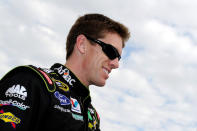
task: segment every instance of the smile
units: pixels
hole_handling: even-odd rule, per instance
[[[108,69],[103,67],[103,70],[108,76],[110,72],[110,70],[108,70]]]

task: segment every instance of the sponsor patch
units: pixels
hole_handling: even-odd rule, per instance
[[[69,86],[65,83],[62,82],[58,80],[53,79],[55,80],[58,87],[62,90],[66,92],[70,91],[69,90]]]
[[[22,110],[26,110],[26,109],[31,107],[24,105],[24,104],[19,102],[15,100],[14,101],[11,99],[7,100],[4,100],[6,101],[0,100],[0,106],[13,106],[17,107]]]
[[[55,97],[59,100],[61,105],[67,105],[71,104],[69,99],[65,96],[61,94],[60,94],[57,90],[54,94]]]
[[[14,85],[8,89],[5,93],[6,98],[7,97],[11,97],[20,98],[20,99],[25,100],[27,96],[27,92],[25,87],[18,84],[16,85]]]
[[[62,65],[61,67],[57,68],[53,68],[57,70],[59,74],[63,75],[63,77],[69,84],[69,85],[73,86],[73,83],[77,82],[76,81],[74,78],[73,80],[69,73],[69,71],[66,67],[64,70]]]
[[[74,78],[73,80],[69,74],[69,70],[66,70],[68,71],[64,73],[63,77],[69,84],[69,85],[73,86],[73,82],[76,82]]]
[[[61,107],[58,105],[54,105],[54,108],[60,110],[62,112],[70,112],[70,110],[68,109],[64,109],[66,108]]]
[[[80,105],[76,99],[72,98],[71,99],[71,103],[72,107],[71,110],[78,113],[81,113],[81,110]]]
[[[89,122],[88,125],[88,126],[91,130],[92,128],[96,129],[96,123],[97,125],[96,119],[93,123]]]
[[[83,120],[83,116],[75,114],[72,113],[72,117],[76,120],[84,121]]]
[[[96,127],[97,121],[95,119],[94,123],[94,127]]]
[[[87,109],[89,110],[91,114],[94,114],[94,110],[90,108]]]
[[[93,124],[89,122],[88,125],[88,126],[91,130],[93,128]]]
[[[50,69],[44,68],[43,69],[45,72],[49,73],[54,72]]]
[[[93,120],[92,116],[91,115],[89,110],[88,113],[88,118],[89,120]]]
[[[13,128],[16,128],[16,124],[18,124],[22,121],[20,119],[10,112],[4,112],[2,109],[0,112],[0,119],[7,123],[11,123],[11,124]]]
[[[92,128],[96,129],[96,126],[98,122],[99,121],[96,121],[100,119],[98,114],[97,114],[96,110],[92,109],[93,108],[88,108],[88,119],[89,123],[88,126],[90,129],[94,129]]]

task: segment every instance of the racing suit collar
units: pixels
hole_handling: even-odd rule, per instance
[[[88,88],[88,87],[85,86],[77,77],[70,69],[63,65],[59,63],[54,64],[51,68],[53,70],[57,73],[62,76],[62,77],[73,91],[74,89],[76,93],[80,96],[82,96],[82,100],[83,98],[85,102],[85,100],[92,101],[87,99],[90,99],[90,92]]]

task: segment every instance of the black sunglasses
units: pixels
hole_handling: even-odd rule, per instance
[[[97,39],[92,38],[86,35],[85,35],[87,39],[92,41],[96,43],[102,47],[103,52],[107,55],[109,59],[114,60],[116,58],[118,58],[119,61],[121,59],[121,57],[116,48],[113,46],[109,44],[103,42]]]

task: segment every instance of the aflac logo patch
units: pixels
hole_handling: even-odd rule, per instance
[[[69,84],[70,85],[72,86],[74,81],[75,82],[76,82],[74,78],[73,80],[69,74],[69,70],[68,70],[64,73],[63,77]]]
[[[73,83],[77,82],[76,81],[74,78],[73,80],[69,74],[69,71],[66,67],[64,70],[62,65],[61,67],[57,68],[53,68],[59,71],[57,72],[62,75],[63,75],[63,77],[69,84],[69,85],[73,86]]]
[[[19,85],[14,85],[8,89],[5,93],[6,97],[15,97],[19,98],[23,100],[25,100],[27,96],[27,93],[25,87],[18,84]]]
[[[81,113],[81,110],[80,105],[76,99],[72,98],[71,99],[71,103],[72,107],[71,110],[78,113]]]
[[[71,104],[69,99],[65,96],[61,94],[60,94],[57,90],[54,94],[55,97],[59,100],[61,105],[67,105]]]

